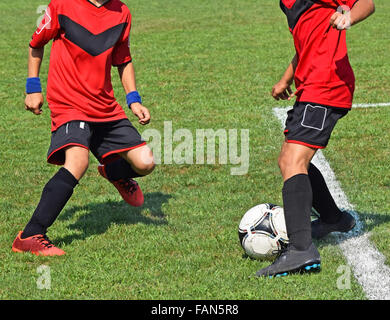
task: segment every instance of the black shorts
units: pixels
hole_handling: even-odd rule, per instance
[[[59,165],[63,165],[65,161],[65,148],[71,146],[80,146],[90,150],[102,165],[119,157],[118,153],[126,151],[145,145],[146,143],[141,136],[128,119],[123,119],[118,121],[98,123],[97,122],[71,121],[59,127],[56,131],[52,132],[51,141],[47,157],[48,163]]]
[[[293,108],[288,111],[284,134],[285,134],[287,142],[301,144],[318,149],[322,149],[326,147],[330,138],[332,132],[338,120],[345,116],[348,113],[349,109],[331,107],[308,102],[296,102]]]

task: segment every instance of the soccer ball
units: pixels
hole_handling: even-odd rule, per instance
[[[288,239],[283,208],[273,204],[266,203],[255,206],[245,213],[239,225],[239,232],[238,232],[241,245],[248,256],[255,259],[265,259],[274,257],[277,254],[288,244]]]

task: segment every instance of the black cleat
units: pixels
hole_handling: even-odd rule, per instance
[[[341,211],[341,216],[340,220],[336,223],[330,224],[323,222],[320,218],[316,220],[312,221],[311,225],[312,231],[312,238],[316,239],[320,239],[332,232],[347,232],[351,230],[355,227],[356,223],[354,218],[351,214],[346,211]]]
[[[319,272],[321,266],[320,255],[316,247],[312,244],[308,249],[304,251],[300,251],[291,246],[289,246],[281,252],[281,253],[271,265],[258,271],[255,276],[262,277],[267,277],[271,278],[276,277],[286,276],[290,274],[297,273]]]

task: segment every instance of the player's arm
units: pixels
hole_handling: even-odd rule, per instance
[[[42,112],[41,108],[44,102],[39,74],[44,52],[44,46],[52,39],[56,37],[60,29],[57,12],[56,4],[56,0],[51,0],[39,25],[31,40],[28,56],[28,76],[26,86],[26,90],[25,109],[30,111],[37,115],[41,114]]]
[[[44,53],[44,48],[31,48],[30,46],[28,57],[28,83],[26,87],[25,109],[30,111],[37,115],[41,114],[42,112],[41,108],[44,102],[43,95],[41,91],[39,79],[39,74],[42,61]],[[36,91],[38,92],[31,92]]]
[[[132,61],[118,66],[118,70],[121,81],[124,89],[126,93],[127,102],[129,107],[132,111],[138,118],[140,124],[145,125],[150,122],[150,114],[148,109],[142,105],[141,97],[139,95],[136,87],[136,83],[134,67]]]
[[[295,55],[286,70],[280,81],[273,86],[271,94],[276,100],[290,100],[294,95],[291,86],[293,82],[296,68],[297,66],[297,55]]]
[[[375,12],[375,5],[373,0],[358,0],[354,5],[350,11],[342,12],[339,10],[333,14],[330,21],[330,25],[334,28],[341,30],[347,29],[356,24],[366,19]]]

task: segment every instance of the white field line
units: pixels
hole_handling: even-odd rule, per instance
[[[357,222],[356,227],[348,233],[344,234],[340,233],[336,233],[336,239],[348,263],[352,268],[355,277],[362,287],[368,299],[375,300],[390,300],[390,268],[384,264],[385,258],[369,240],[369,234],[364,232],[363,224],[353,206],[348,199],[323,153],[319,149],[312,161],[322,173],[327,183],[329,189],[336,203],[339,207],[347,210],[353,214]],[[275,115],[281,122],[284,125],[288,108],[274,108],[273,110]],[[386,104],[353,105],[355,107],[367,107],[390,106],[390,103]]]
[[[381,103],[365,104],[355,104],[354,103],[353,108],[361,108],[378,107],[386,107],[390,106],[390,102],[388,103]]]

